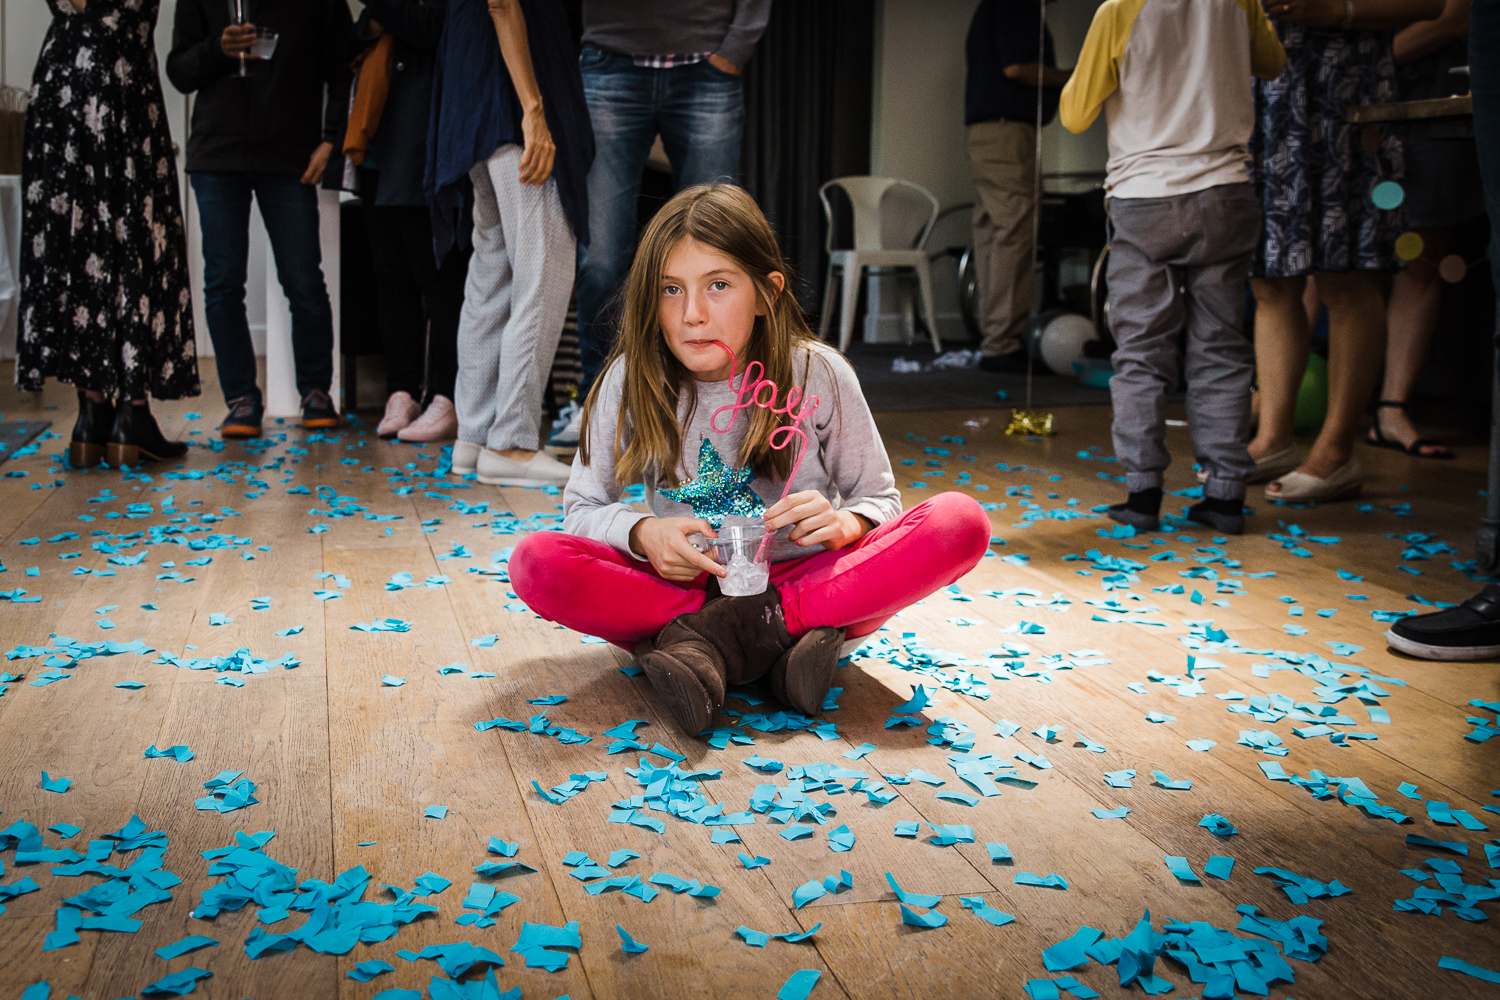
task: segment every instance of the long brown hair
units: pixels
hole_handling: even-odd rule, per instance
[[[688,237],[729,259],[752,279],[765,314],[757,317],[737,370],[741,372],[754,360],[764,365],[764,376],[786,390],[794,384],[793,361],[806,341],[815,340],[791,291],[792,273],[781,255],[772,227],[751,196],[738,186],[723,184],[688,187],[669,200],[646,226],[625,285],[621,329],[604,371],[618,363],[624,365],[624,383],[613,443],[616,481],[624,486],[640,481],[653,469],[659,481],[671,489],[680,485],[678,471],[682,456],[682,431],[677,414],[682,393],[689,394],[689,420],[697,403],[694,377],[668,349],[660,323],[661,286],[667,258]],[[758,476],[783,480],[790,472],[793,448],[773,450],[768,439],[783,417],[765,408],[752,406],[745,415],[751,421],[736,464],[752,466]],[[579,445],[583,464],[589,464],[589,429],[599,395],[598,382],[584,404]],[[784,292],[770,281],[771,272],[780,272],[786,281]]]

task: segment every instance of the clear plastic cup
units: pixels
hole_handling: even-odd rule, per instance
[[[256,37],[249,51],[249,57],[258,60],[268,60],[273,57],[279,36],[277,32],[265,27],[258,27],[256,31]]]
[[[715,560],[728,569],[728,575],[719,579],[719,589],[724,596],[754,596],[764,592],[769,583],[770,565],[770,545],[762,546],[767,530],[762,522],[743,524],[726,523],[719,528],[717,539],[707,540],[712,547]]]

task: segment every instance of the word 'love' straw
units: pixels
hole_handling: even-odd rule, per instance
[[[794,385],[787,390],[781,408],[776,405],[780,390],[775,382],[762,377],[765,369],[761,362],[753,361],[747,366],[736,387],[737,355],[727,344],[716,340],[712,343],[724,349],[731,359],[731,371],[728,381],[729,389],[735,393],[735,402],[716,409],[711,416],[710,428],[717,433],[726,434],[731,430],[740,410],[753,405],[777,413],[785,414],[792,422],[773,429],[767,441],[773,450],[783,450],[795,438],[800,438],[802,446],[798,453],[779,499],[785,499],[803,461],[809,441],[800,423],[818,409],[820,400],[816,395],[804,396],[803,387]],[[762,560],[767,546],[775,535],[773,531],[764,536],[756,552],[755,563]],[[729,410],[729,421],[722,429],[718,425],[719,415]],[[769,388],[769,396],[764,396],[762,390]]]

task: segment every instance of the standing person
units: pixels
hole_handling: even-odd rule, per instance
[[[105,461],[116,467],[184,455],[187,445],[165,440],[149,410],[148,396],[171,400],[199,393],[186,247],[176,169],[152,40],[159,0],[130,4],[115,0],[52,2],[52,19],[35,68],[26,124],[22,176],[23,191],[17,386],[38,392],[49,375],[78,389],[79,411],[69,447],[69,464],[87,468]]]
[[[278,280],[290,303],[293,353],[304,429],[336,427],[341,420],[331,398],[333,336],[332,311],[322,272],[317,192],[331,153],[343,137],[348,105],[351,18],[346,0],[244,0],[248,24],[231,25],[226,0],[178,0],[167,75],[183,93],[196,93],[186,162],[199,212],[203,246],[205,312],[228,412],[219,429],[223,437],[248,438],[260,436],[264,410],[245,307],[250,205],[255,198],[274,254]],[[276,33],[277,39],[269,57],[249,57],[258,26]]]
[[[1469,27],[1469,60],[1475,141],[1490,229],[1489,259],[1494,287],[1500,288],[1500,62],[1493,57],[1500,48],[1500,0],[1472,0]],[[1470,661],[1500,657],[1500,584],[1488,583],[1479,593],[1451,609],[1405,618],[1393,623],[1385,638],[1393,649],[1421,659],[1444,661]],[[1500,337],[1496,337],[1497,366],[1500,366]]]
[[[742,72],[769,20],[771,0],[703,0],[687,5],[666,0],[582,0],[583,48],[579,61],[598,154],[587,178],[593,238],[578,262],[578,330],[583,376],[579,399],[586,398],[613,344],[618,318],[616,298],[631,261],[637,229],[637,200],[643,168],[658,133],[672,167],[673,190],[717,181],[737,182],[744,114]],[[579,413],[553,438],[551,444],[570,446],[579,442]]]
[[[435,262],[431,216],[423,190],[435,58],[447,11],[447,0],[368,0],[355,26],[356,39],[375,43],[364,58],[351,109],[349,130],[344,141],[344,154],[354,161],[376,278],[379,324],[386,366],[388,401],[376,433],[381,437],[421,443],[452,439],[459,428],[453,402],[457,369],[457,336],[470,250],[455,248],[439,268]]]
[[[977,196],[972,220],[982,340],[979,368],[992,372],[1025,373],[1029,355],[1024,340],[1033,294],[1037,120],[1040,95],[1042,125],[1049,124],[1057,113],[1060,91],[1073,71],[1056,69],[1051,35],[1044,28],[1037,0],[981,0],[971,22],[966,42],[965,117],[968,155]]]
[[[962,577],[985,555],[990,519],[972,498],[945,492],[904,513],[885,448],[849,362],[816,340],[789,290],[791,277],[769,224],[749,194],[732,185],[711,185],[683,190],[661,208],[645,230],[627,282],[621,333],[606,370],[584,405],[584,437],[564,499],[566,533],[537,532],[518,544],[509,564],[516,593],[542,616],[635,651],[654,690],[686,733],[694,736],[710,725],[728,686],[767,677],[777,699],[808,715],[821,711],[844,639],[871,634],[894,613]],[[769,582],[761,595],[723,597],[716,586],[727,570],[692,544],[695,533],[711,538],[730,513],[760,519],[771,536]],[[623,501],[626,487],[645,484],[649,515]]]
[[[475,472],[481,483],[506,486],[561,486],[567,482],[569,468],[539,449],[543,391],[562,330],[573,281],[577,244],[589,242],[586,180],[594,145],[570,31],[560,0],[453,0],[439,47],[426,180],[440,260],[448,254],[461,228],[465,176],[472,182],[473,249],[458,328],[457,432],[452,469],[461,474]]]
[[[1409,395],[1428,356],[1439,319],[1443,283],[1437,267],[1447,252],[1453,229],[1484,214],[1483,188],[1473,139],[1425,139],[1408,136],[1404,140],[1405,176],[1403,209],[1408,227],[1422,239],[1422,252],[1393,277],[1387,314],[1389,330],[1383,385],[1367,441],[1372,445],[1400,450],[1419,457],[1450,460],[1454,454],[1446,445],[1421,437],[1406,411]],[[1469,0],[1447,0],[1439,18],[1415,23],[1396,34],[1393,47],[1402,101],[1438,98],[1467,92],[1467,75],[1449,72],[1468,63]]]
[[[1255,481],[1270,479],[1265,498],[1295,503],[1327,501],[1357,494],[1365,475],[1352,449],[1377,378],[1386,341],[1386,317],[1378,276],[1398,269],[1394,246],[1401,222],[1400,213],[1377,208],[1370,197],[1376,183],[1403,179],[1401,141],[1392,130],[1366,129],[1347,122],[1346,111],[1353,105],[1393,102],[1397,95],[1390,29],[1440,14],[1443,0],[1265,0],[1287,54],[1287,69],[1274,80],[1256,82],[1257,124],[1251,141],[1252,175],[1263,206],[1264,232],[1250,282],[1256,299],[1255,348],[1260,391],[1259,426],[1249,452],[1256,461]],[[1329,318],[1329,394],[1327,415],[1311,451],[1302,459],[1292,438],[1296,396],[1306,367],[1311,335],[1302,298],[1307,276],[1313,275]]]
[[[1157,530],[1169,455],[1165,443],[1166,397],[1177,381],[1178,333],[1187,328],[1187,407],[1195,454],[1208,473],[1202,501],[1188,510],[1188,518],[1230,535],[1243,533],[1245,484],[1255,468],[1247,450],[1254,354],[1244,331],[1243,308],[1252,255],[1260,235],[1260,210],[1249,177],[1248,143],[1255,119],[1251,78],[1274,79],[1286,63],[1286,55],[1258,0],[1105,0],[1091,24],[1073,77],[1062,93],[1061,118],[1070,132],[1083,132],[1105,108],[1110,152],[1106,182],[1110,235],[1108,274],[1110,327],[1118,345],[1113,358],[1113,444],[1126,473],[1127,501],[1108,508],[1110,518],[1143,530]]]

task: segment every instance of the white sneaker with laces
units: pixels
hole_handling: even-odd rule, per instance
[[[576,447],[579,442],[581,426],[582,407],[575,403],[570,404],[572,411],[566,426],[555,432],[547,442],[550,447]]]
[[[479,454],[482,450],[482,446],[461,440],[457,440],[453,446],[451,465],[451,473],[462,476],[476,472],[476,465]]]
[[[406,391],[398,391],[388,398],[384,414],[377,428],[377,435],[381,438],[392,438],[418,418],[421,413],[421,407]]]
[[[572,469],[540,450],[528,462],[522,463],[509,459],[485,447],[479,454],[477,460],[477,478],[479,482],[488,485],[520,487],[566,486]]]

